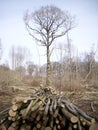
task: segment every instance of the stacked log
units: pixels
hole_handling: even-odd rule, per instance
[[[65,97],[60,94],[55,93],[55,92],[53,89],[49,88],[42,88],[38,90],[29,97],[27,98],[16,98],[16,99],[12,101],[12,106],[1,112],[0,113],[0,130],[66,130],[64,129],[69,130],[97,130],[95,127],[98,128],[98,124],[96,123],[95,119],[91,117],[84,112],[76,106],[69,101],[68,101],[63,98]],[[94,129],[92,129],[94,125]]]

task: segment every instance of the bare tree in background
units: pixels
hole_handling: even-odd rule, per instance
[[[19,46],[18,47],[12,46],[10,53],[10,56],[12,61],[11,65],[12,63],[12,69],[14,70],[18,67],[23,66],[23,63],[25,59],[26,52],[27,50],[26,49]]]
[[[29,61],[30,62],[25,63],[27,64],[27,71],[29,75],[29,76],[33,76],[32,75],[34,71],[35,67],[34,63]]]
[[[12,70],[15,70],[15,47],[13,45],[10,51],[11,62],[12,66]]]
[[[95,56],[98,50],[98,44],[96,50],[94,50],[94,47],[93,49],[94,45],[93,46],[93,47],[91,49],[90,53],[85,55],[85,60],[84,58],[85,62],[84,63],[86,64],[86,68],[85,66],[86,72],[88,74],[85,75],[84,82],[88,82],[86,81],[91,80],[93,68],[93,64],[95,63]]]
[[[1,62],[2,52],[2,47],[1,38],[0,40],[0,60]]]
[[[46,84],[47,86],[50,85],[50,72],[51,74],[50,65],[50,47],[53,43],[55,40],[56,39],[65,35],[69,31],[73,28],[74,18],[74,17],[69,14],[68,11],[64,12],[60,9],[54,6],[44,6],[46,7],[41,7],[40,9],[35,11],[30,14],[26,13],[25,17],[24,18],[25,23],[27,31],[29,32],[29,36],[30,35],[36,40],[38,44],[46,47],[47,57],[47,73]]]

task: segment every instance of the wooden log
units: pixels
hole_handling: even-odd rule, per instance
[[[36,126],[37,129],[40,129],[41,128],[41,124],[39,123],[37,123]]]
[[[64,115],[67,119],[73,123],[77,123],[78,121],[78,117],[75,116],[66,110],[67,109],[62,108],[61,110]]]
[[[3,125],[1,125],[0,128],[0,130],[7,130],[7,127]]]
[[[58,119],[56,117],[55,122],[57,124],[59,124],[60,123]]]
[[[26,130],[31,130],[31,126],[29,125],[27,125],[26,128]]]
[[[51,116],[50,123],[50,127],[53,128],[54,120],[53,121],[53,116]]]
[[[7,120],[4,122],[2,122],[4,123],[0,125],[0,130],[7,130],[10,125],[11,125],[11,121]]]
[[[59,112],[59,108],[57,108],[54,112],[53,117],[56,118]]]
[[[27,109],[21,109],[20,111],[20,115],[23,116],[26,110]]]
[[[8,130],[14,130],[14,128],[13,127],[9,127]]]
[[[43,118],[43,126],[45,126],[46,128],[49,118],[47,115],[44,115]]]
[[[31,130],[31,126],[26,124],[26,123],[22,125],[19,130]]]
[[[68,128],[68,130],[73,130],[72,126],[69,125]]]
[[[34,111],[38,109],[39,107],[44,105],[45,103],[45,98],[47,97],[42,98],[38,97],[41,101],[37,102],[31,109],[31,111]]]
[[[34,106],[31,107],[31,111],[33,111],[37,110],[40,106],[41,104],[42,106],[42,101],[39,102]]]
[[[89,130],[98,130],[98,123],[94,123],[90,126]]]
[[[12,117],[9,116],[8,119],[10,122],[12,119]]]
[[[11,120],[15,122],[16,121],[21,119],[21,118],[20,114],[16,113],[18,114],[14,117],[13,116]]]
[[[93,122],[91,122],[80,116],[80,121],[82,126],[85,127],[90,127],[92,123]]]
[[[35,119],[37,115],[37,114],[36,110],[35,112],[31,112],[30,117],[33,119]]]
[[[50,99],[49,97],[45,108],[44,114],[47,115],[49,110],[50,100]]]
[[[32,106],[34,101],[32,99],[30,103],[27,108],[26,110],[25,108],[25,112],[23,116],[25,118],[27,115]]]
[[[26,125],[25,124],[21,126],[20,129],[21,130],[26,130],[25,127],[26,129]]]
[[[38,114],[36,118],[36,121],[40,121],[42,116],[41,114]]]
[[[35,99],[37,100],[31,100],[31,101],[27,108],[26,109],[24,115],[24,119],[26,117],[28,113],[30,113],[31,108],[38,102],[39,98]]]
[[[50,110],[49,108],[50,111],[50,114],[53,115],[53,105],[54,103],[53,100],[50,106]]]
[[[78,130],[78,124],[73,124],[71,127],[76,130],[77,128]]]
[[[61,108],[65,108],[65,106],[62,102],[60,105]]]
[[[8,112],[5,117],[5,114],[4,117],[5,118],[1,117],[0,120],[0,125],[7,121],[8,119]]]
[[[74,107],[73,104],[67,101],[61,101],[65,103],[65,106],[68,110],[69,111],[73,114],[77,116],[78,116],[78,113]]]
[[[32,130],[37,130],[36,126],[35,128],[34,126]]]
[[[11,117],[15,117],[17,113],[17,112],[12,110],[11,108],[9,111],[9,116]]]
[[[78,113],[79,114],[85,118],[86,120],[90,121],[94,121],[92,117],[89,116],[83,111],[74,105],[73,105],[76,110]]]
[[[38,112],[40,114],[44,114],[45,107],[44,106],[40,106],[42,107],[39,107]]]
[[[38,110],[39,111],[44,111],[45,107],[44,106],[40,106]]]
[[[23,99],[23,103],[25,103],[25,104],[31,101],[31,100],[35,100],[37,98],[35,97],[26,97]]]
[[[77,125],[79,126],[77,128],[80,130],[82,130],[82,127],[79,119]]]
[[[60,130],[61,130],[61,127],[59,123],[57,126],[57,129]]]
[[[41,126],[40,130],[45,130],[45,127],[43,126]]]
[[[11,109],[14,111],[15,111],[19,110],[22,104],[23,103],[20,103],[12,105]]]
[[[64,116],[58,113],[58,117],[60,121],[64,120],[66,118]]]
[[[61,104],[61,96],[59,96],[58,99],[57,103],[59,107]]]
[[[54,125],[53,128],[53,130],[57,130],[56,125]]]
[[[13,106],[15,104],[17,103],[15,102],[20,103],[24,103],[25,98],[27,101],[28,97],[15,97],[12,101]]]
[[[18,107],[15,103],[12,107],[12,110],[15,111],[19,108]]]
[[[41,90],[39,90],[37,91],[30,96],[33,97],[33,98],[38,96],[43,95],[41,94],[45,91]]]
[[[13,118],[10,120],[14,122],[16,119],[15,117],[11,117]]]
[[[19,128],[17,127],[13,127],[11,126],[7,129],[10,130],[17,130]]]
[[[63,127],[67,126],[66,125],[67,120],[66,119],[63,115],[63,119],[61,120],[60,121],[61,126]]]
[[[52,130],[52,128],[48,126],[48,127],[45,128],[45,130]]]
[[[57,100],[55,98],[53,108],[55,112],[57,105]]]
[[[19,121],[14,121],[16,122],[12,122],[11,126],[14,128],[18,126],[19,126]]]

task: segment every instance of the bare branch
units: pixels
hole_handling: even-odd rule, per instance
[[[44,38],[43,41],[40,39],[39,39],[32,34],[34,33],[31,33],[29,29],[30,29],[39,33],[38,31],[32,28],[27,24],[26,23],[26,28],[30,36],[31,36],[38,42],[39,42],[45,46]]]
[[[66,33],[72,29],[73,25],[73,18],[67,11],[65,12],[62,11],[58,8],[54,6],[45,6],[47,7],[42,7],[38,10],[34,12],[30,15],[26,14],[25,21],[26,21],[25,23],[29,31],[29,33],[32,37],[43,45],[44,44],[46,46],[50,46],[56,38],[62,37],[62,36],[66,35]],[[41,38],[38,38],[39,37]]]

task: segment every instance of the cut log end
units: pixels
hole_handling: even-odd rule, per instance
[[[89,129],[90,130],[98,130],[98,123],[95,123],[91,125]]]
[[[78,122],[78,118],[76,116],[72,116],[70,120],[71,120],[72,123],[77,123]]]

